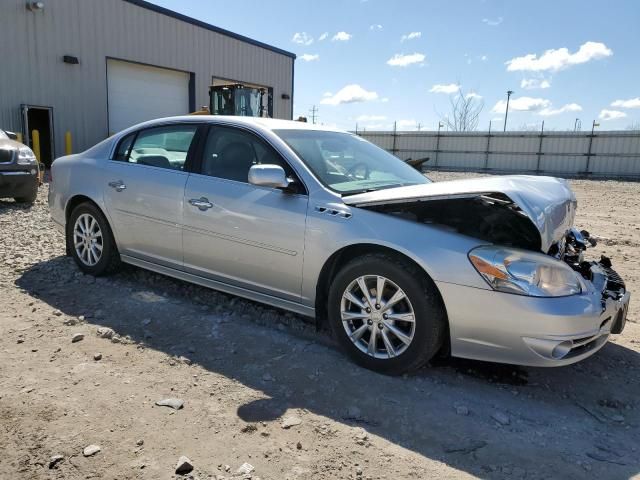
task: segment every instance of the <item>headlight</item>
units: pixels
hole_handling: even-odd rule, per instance
[[[37,161],[34,152],[30,148],[26,147],[21,147],[18,152],[18,159],[17,163],[21,165],[28,165],[35,164]]]
[[[573,271],[569,266],[562,262],[546,255],[502,247],[484,246],[472,250],[469,254],[469,258],[474,267],[493,289],[498,291],[523,295],[542,297],[557,297],[578,294],[582,292],[582,283],[577,272]]]

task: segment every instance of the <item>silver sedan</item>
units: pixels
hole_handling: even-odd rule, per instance
[[[574,227],[576,199],[565,181],[547,177],[511,176],[434,183],[406,163],[353,134],[296,122],[254,118],[197,116],[160,119],[132,127],[82,153],[57,159],[53,164],[49,201],[52,217],[66,236],[67,250],[82,271],[96,276],[113,272],[123,262],[312,317],[328,323],[336,340],[359,365],[385,373],[398,374],[419,368],[440,352],[467,358],[536,366],[559,366],[579,361],[601,349],[611,333],[620,333],[624,327],[630,294],[607,258],[588,262],[584,252],[594,240]]]

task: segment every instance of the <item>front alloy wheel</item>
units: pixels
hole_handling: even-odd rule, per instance
[[[415,335],[415,315],[413,307],[405,292],[395,283],[381,275],[365,275],[357,278],[348,285],[342,296],[340,311],[343,326],[349,338],[359,350],[368,355],[380,359],[388,359],[403,354],[410,345]]]
[[[446,337],[447,327],[446,312],[436,285],[421,268],[401,256],[382,252],[376,252],[363,255],[350,261],[342,267],[331,281],[328,302],[328,319],[335,339],[350,357],[361,366],[382,373],[395,375],[413,371],[427,363],[440,349]]]

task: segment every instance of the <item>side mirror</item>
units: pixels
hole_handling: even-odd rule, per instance
[[[18,136],[16,133],[9,131],[5,131],[5,133],[9,139],[16,141],[18,140]]]
[[[253,185],[270,187],[273,188],[289,188],[290,182],[286,177],[284,169],[280,165],[264,164],[257,164],[259,165],[254,165],[249,169],[248,178],[249,183]]]

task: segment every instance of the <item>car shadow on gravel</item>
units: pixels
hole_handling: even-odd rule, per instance
[[[171,355],[170,364],[187,361],[261,392],[264,397],[238,406],[237,415],[244,422],[279,421],[289,409],[307,411],[345,425],[363,428],[353,431],[353,450],[371,447],[370,435],[483,478],[629,478],[640,473],[637,449],[640,387],[640,353],[611,342],[599,354],[576,365],[554,369],[525,368],[455,359],[437,359],[433,366],[408,377],[388,377],[356,367],[334,348],[326,335],[294,315],[131,267],[112,277],[97,279],[80,274],[68,257],[56,257],[25,270],[16,282],[17,286],[68,316],[84,316],[87,323],[113,329],[123,343],[130,341]],[[337,433],[317,419],[308,433],[328,439]]]

